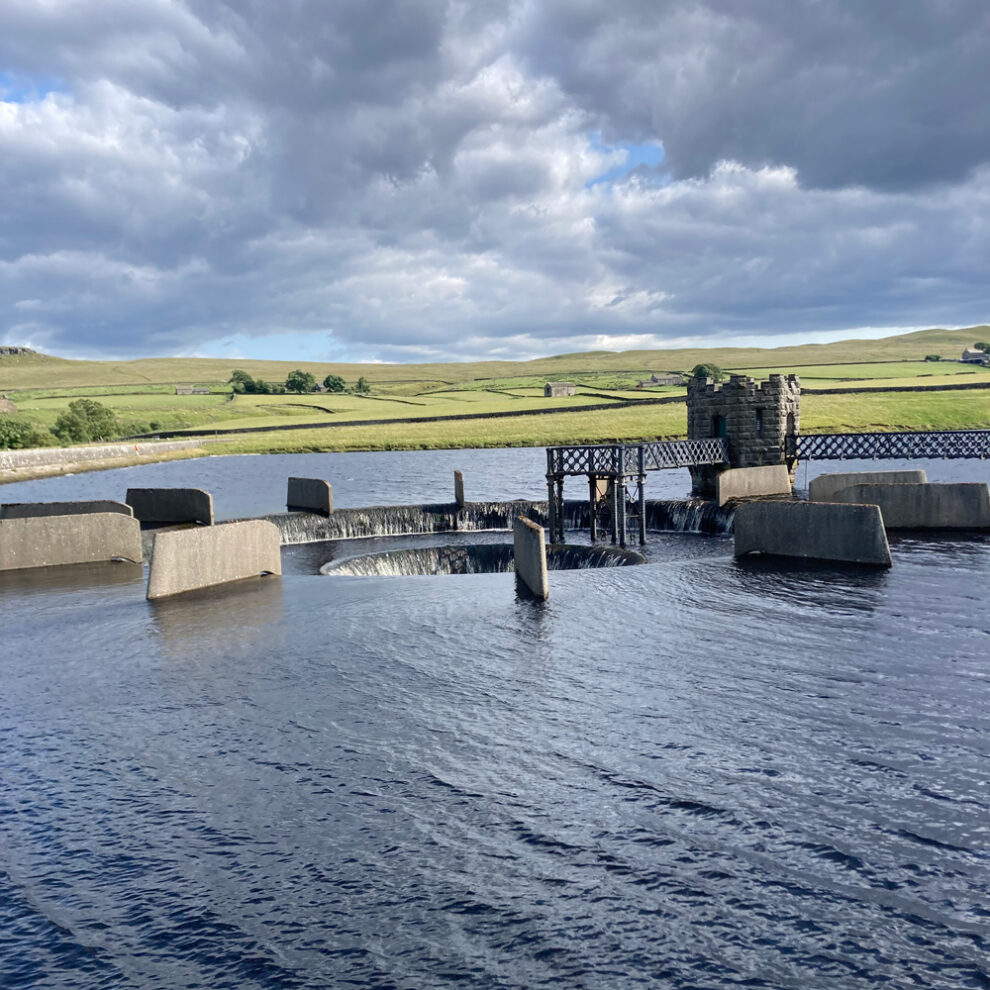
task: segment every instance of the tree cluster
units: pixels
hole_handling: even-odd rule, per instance
[[[262,379],[255,379],[243,370],[234,370],[229,380],[234,392],[240,394],[283,394],[286,390],[286,386],[267,382]]]
[[[51,431],[58,440],[65,444],[80,443],[109,440],[119,435],[120,427],[113,411],[95,400],[82,398],[69,403],[67,410],[59,415]]]
[[[317,388],[317,381],[312,373],[299,369],[295,369],[289,373],[284,384],[275,384],[252,378],[247,372],[238,369],[233,371],[229,380],[234,392],[240,394],[276,394],[293,393],[300,394],[314,392]],[[347,390],[346,382],[341,376],[329,374],[323,379],[323,384],[327,391],[333,393],[341,393]],[[371,390],[370,385],[362,375],[353,387],[353,391],[358,394],[368,394]]]
[[[719,366],[711,363],[702,363],[695,365],[691,372],[692,377],[704,379],[705,378],[710,378],[715,382],[723,381],[725,374]]]

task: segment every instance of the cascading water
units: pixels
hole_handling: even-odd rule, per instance
[[[462,546],[414,547],[329,562],[319,569],[321,574],[341,576],[396,576],[489,573],[506,573],[515,571],[512,544],[477,544]],[[549,546],[547,553],[547,570],[565,570],[628,566],[644,563],[646,559],[638,553],[609,547],[563,546]]]
[[[337,540],[459,532],[509,531],[516,516],[523,515],[542,525],[547,526],[547,502],[512,501],[508,502],[472,502],[460,507],[453,503],[414,505],[378,506],[337,510],[328,517],[302,512],[276,513],[265,517],[279,528],[283,545],[288,545]],[[732,507],[719,507],[703,499],[684,500],[647,500],[647,529],[652,531],[706,534],[724,534],[732,531]],[[587,501],[565,501],[565,528],[572,530],[587,530],[590,522],[590,510]],[[606,535],[611,518],[606,505],[600,511],[600,532]]]

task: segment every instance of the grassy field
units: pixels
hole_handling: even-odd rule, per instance
[[[210,446],[215,450],[251,452],[519,445],[635,440],[684,434],[685,410],[682,404],[629,406],[624,401],[685,395],[684,387],[635,386],[654,372],[687,369],[705,361],[761,379],[772,373],[799,373],[805,389],[820,390],[990,383],[990,370],[949,361],[927,362],[918,359],[931,352],[954,357],[966,345],[990,337],[988,326],[961,331],[925,331],[877,341],[855,341],[767,350],[733,349],[583,353],[523,362],[483,362],[422,365],[343,365],[180,358],[119,362],[79,362],[38,355],[0,357],[0,389],[18,405],[16,417],[44,431],[75,398],[89,396],[114,409],[124,434],[201,429],[271,428],[271,432],[233,436]],[[802,425],[805,432],[990,427],[990,389],[949,392],[805,395],[802,402]],[[331,371],[352,383],[362,374],[371,382],[372,394],[233,395],[226,382],[235,366],[273,382],[283,381],[289,370],[302,366],[319,379]],[[577,382],[577,396],[544,399],[543,386],[548,379]],[[175,384],[209,385],[210,395],[175,395]],[[446,422],[416,422],[440,416],[477,417]],[[279,433],[280,425],[313,426]],[[385,422],[362,426],[346,424],[369,420]],[[504,415],[537,411],[542,415]]]

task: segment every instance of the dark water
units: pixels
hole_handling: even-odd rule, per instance
[[[124,565],[0,582],[0,985],[7,987],[588,987],[988,987],[990,979],[990,540],[978,534],[893,538],[894,567],[888,572],[733,561],[727,538],[653,534],[645,566],[554,572],[546,606],[518,599],[511,576],[321,578],[318,565],[342,554],[389,550],[390,540],[287,548],[284,577],[148,605],[139,568]],[[421,477],[402,502],[440,498],[428,482],[459,466],[484,498],[541,494],[540,458],[529,452],[449,455],[349,455],[376,474],[347,483],[349,505],[389,501],[405,478]],[[238,515],[278,510],[286,474],[318,473],[289,459],[250,458],[169,465],[171,482],[131,472],[126,483],[201,484]],[[0,488],[4,500],[92,495],[123,471]],[[533,462],[534,478],[510,478],[522,453]],[[955,465],[967,480],[986,480],[983,465]],[[650,494],[682,496],[674,474]],[[452,542],[432,535],[406,541],[417,547]]]

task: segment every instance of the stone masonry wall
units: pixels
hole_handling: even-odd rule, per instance
[[[733,375],[727,383],[718,386],[709,379],[691,379],[688,384],[687,407],[687,427],[689,440],[724,435],[728,442],[729,466],[733,468],[753,467],[785,463],[792,471],[794,462],[785,455],[785,440],[788,433],[798,433],[800,428],[800,382],[798,376],[774,374],[767,381],[759,382],[745,376]],[[700,468],[692,470],[695,492],[710,493],[714,488],[714,479],[718,469]]]

